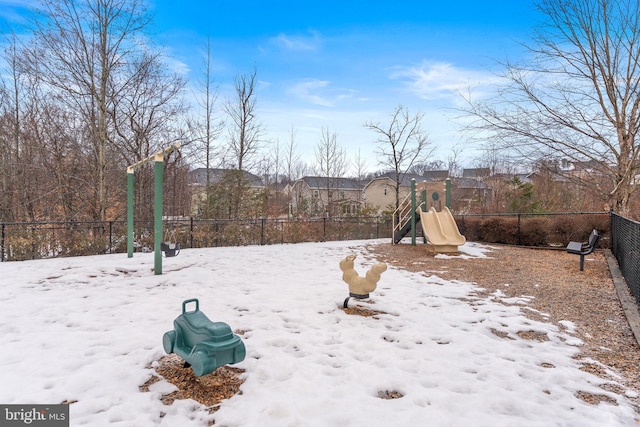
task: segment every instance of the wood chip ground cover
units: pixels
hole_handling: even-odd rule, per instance
[[[604,379],[617,381],[635,393],[627,396],[640,415],[640,350],[626,318],[616,292],[606,259],[602,251],[597,251],[586,258],[584,271],[579,271],[579,257],[567,253],[563,250],[534,249],[501,245],[490,245],[494,249],[486,254],[488,258],[442,258],[435,256],[426,245],[380,244],[368,247],[372,259],[414,272],[422,272],[427,275],[435,274],[446,280],[458,280],[477,284],[482,290],[478,292],[487,297],[499,290],[507,298],[528,298],[527,307],[521,311],[533,320],[546,320],[565,330],[567,320],[577,325],[574,333],[583,343],[577,358],[582,364],[582,369]],[[606,400],[605,396],[580,392],[578,397],[591,404]],[[519,337],[538,341],[548,339],[533,331],[519,331]],[[608,390],[623,395],[623,390]],[[610,372],[614,372],[618,377],[613,377]]]

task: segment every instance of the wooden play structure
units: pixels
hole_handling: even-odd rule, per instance
[[[411,233],[411,244],[416,246],[417,228],[419,223],[422,229],[424,241],[438,253],[446,253],[457,252],[459,246],[463,245],[466,241],[465,237],[461,235],[449,208],[450,204],[450,180],[448,179],[443,183],[424,182],[419,184],[412,178],[410,193],[400,204],[393,216],[393,235],[392,240],[393,244],[398,244],[407,234]],[[417,191],[421,193],[421,203],[417,202]],[[445,201],[444,207],[441,203],[444,197]]]

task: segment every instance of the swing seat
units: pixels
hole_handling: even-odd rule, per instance
[[[165,253],[165,257],[173,257],[178,255],[180,251],[180,245],[179,243],[169,242],[161,242],[161,251]]]

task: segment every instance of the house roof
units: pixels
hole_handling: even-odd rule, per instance
[[[425,181],[430,182],[437,182],[444,181],[448,176],[448,171],[427,171],[424,175],[414,174],[406,173],[408,174],[400,174],[401,186],[405,186],[407,187],[411,185],[411,180],[414,179],[417,183]],[[395,172],[387,172],[371,180],[373,181],[377,179],[388,179],[395,182]]]
[[[361,183],[354,179],[348,178],[332,177],[306,176],[297,181],[304,181],[311,189],[325,189],[329,188],[339,190],[361,190],[362,187]]]
[[[468,169],[463,169],[463,178],[481,178],[488,177],[491,173],[491,172],[490,168],[466,168]]]
[[[423,175],[423,178],[428,181],[442,181],[446,180],[449,176],[449,171],[447,170],[435,170],[431,171],[425,171]]]
[[[490,176],[488,180],[493,181],[499,180],[506,181],[511,181],[517,178],[519,180],[522,182],[529,182],[532,175],[532,173],[497,173]]]
[[[461,178],[455,178],[455,185],[460,189],[489,189],[488,185],[484,182],[471,178]]]
[[[198,168],[188,172],[188,180],[190,184],[206,185],[207,169],[205,168]],[[237,171],[233,169],[227,169],[209,168],[209,176],[211,184],[217,184],[222,182],[227,173]],[[261,178],[253,174],[246,171],[242,171],[243,176],[251,186],[264,186]]]

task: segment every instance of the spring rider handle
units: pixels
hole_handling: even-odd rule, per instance
[[[183,301],[182,306],[182,314],[186,314],[187,313],[186,308],[186,306],[188,303],[195,302],[196,306],[194,311],[192,312],[198,312],[199,310],[199,300],[196,298],[192,298],[194,299],[190,299]]]

